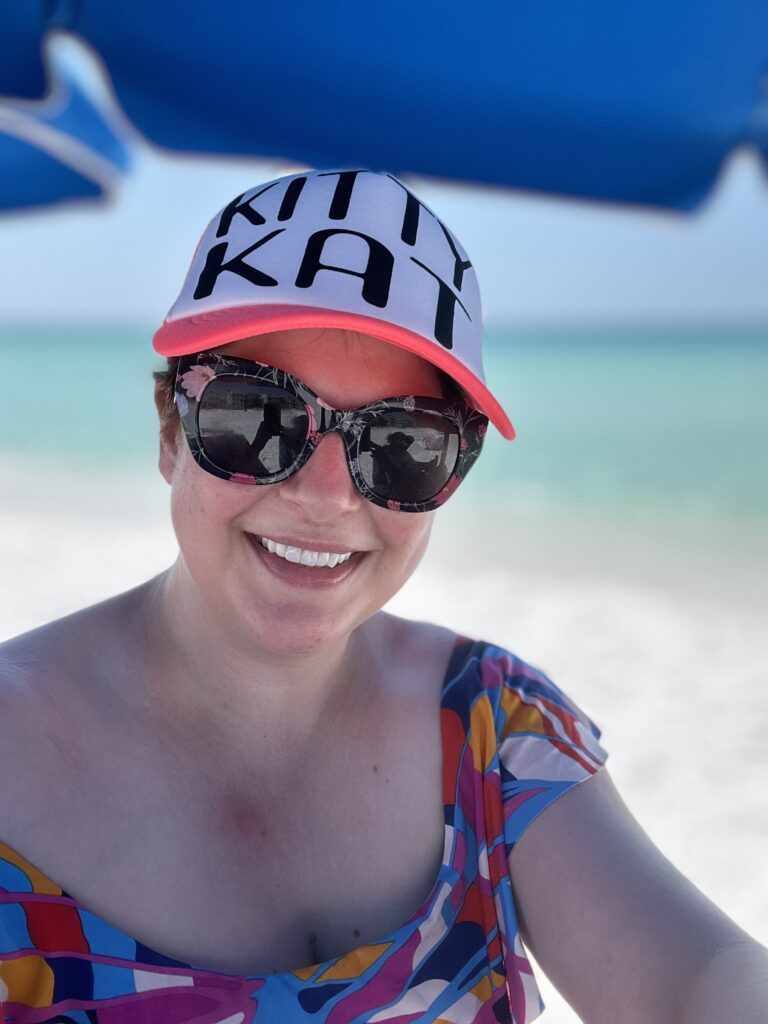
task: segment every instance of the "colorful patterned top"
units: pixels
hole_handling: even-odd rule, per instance
[[[8,847],[0,844],[0,1020],[10,1024],[315,1024],[503,1024],[528,1024],[545,1008],[519,935],[507,856],[529,823],[564,792],[596,772],[606,759],[597,726],[544,675],[509,652],[485,643],[459,640],[444,679],[441,703],[445,840],[443,863],[429,896],[408,921],[380,939],[328,961],[292,971],[260,975],[234,975],[189,965],[150,949],[91,912]]]

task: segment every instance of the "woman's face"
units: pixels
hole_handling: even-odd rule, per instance
[[[256,486],[221,480],[202,470],[193,460],[182,432],[166,429],[161,436],[160,469],[172,489],[172,517],[184,566],[206,609],[230,630],[266,651],[308,653],[343,639],[387,602],[410,577],[426,549],[434,513],[406,513],[377,507],[358,494],[348,470],[343,442],[337,432],[324,436],[307,463],[290,478],[274,485]],[[440,376],[431,363],[388,343],[349,331],[303,329],[278,332],[225,345],[217,351],[264,362],[295,375],[336,409],[354,408],[382,397],[401,394],[442,395]],[[310,551],[354,554],[335,569],[319,569],[288,562],[262,546],[261,538]]]

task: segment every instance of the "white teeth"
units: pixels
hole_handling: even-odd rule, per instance
[[[260,542],[268,551],[293,563],[300,564],[310,567],[333,567],[346,561],[351,557],[352,551],[341,554],[337,553],[314,551],[281,544],[265,537],[260,537]]]

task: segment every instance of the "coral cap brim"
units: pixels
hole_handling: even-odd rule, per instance
[[[467,394],[477,408],[484,413],[505,438],[511,440],[515,438],[515,431],[508,417],[482,380],[463,363],[439,345],[397,324],[352,312],[313,307],[262,304],[213,310],[191,316],[166,321],[154,335],[153,346],[158,353],[165,356],[177,356],[215,348],[237,340],[286,329],[327,327],[354,330],[396,345],[427,360],[454,379]]]

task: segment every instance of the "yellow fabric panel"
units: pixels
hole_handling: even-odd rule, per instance
[[[480,1002],[484,1003],[490,1000],[493,992],[490,980],[485,973],[472,988],[471,992]]]
[[[532,706],[523,704],[517,694],[507,688],[502,688],[500,703],[507,721],[501,736],[516,732],[533,732],[541,734],[546,733],[539,710]]]
[[[315,980],[321,982],[359,977],[363,973],[393,945],[390,941],[378,944],[363,946],[348,953],[343,956]]]
[[[32,886],[32,891],[36,893],[56,895],[61,895],[62,889],[48,878],[11,848],[0,842],[0,856],[23,871],[28,878]]]
[[[24,956],[0,962],[0,976],[8,989],[8,1002],[34,1008],[43,1008],[50,1007],[53,999],[54,983],[54,976],[50,967],[43,958],[36,956]]]
[[[316,969],[316,965],[309,965],[311,966],[291,971],[291,974],[303,980],[309,979]]]
[[[470,732],[474,766],[477,771],[483,773],[487,770],[497,750],[495,728],[492,709],[489,700],[483,696],[474,703],[470,715]]]

